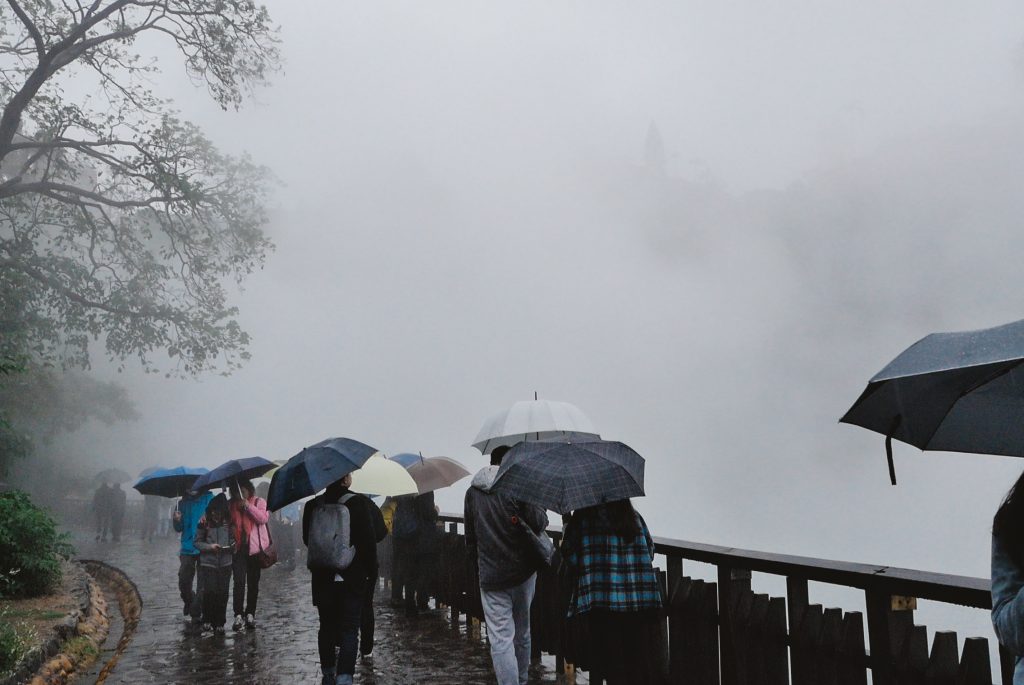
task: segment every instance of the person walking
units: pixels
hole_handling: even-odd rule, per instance
[[[160,515],[161,503],[162,498],[156,495],[144,495],[143,522],[141,536],[142,539],[151,542],[155,533],[157,532],[158,523]]]
[[[112,538],[114,542],[119,542],[121,535],[127,503],[126,493],[121,487],[121,483],[115,483],[110,493],[110,506],[111,528]]]
[[[110,495],[111,489],[104,480],[93,495],[92,508],[96,523],[96,541],[106,541],[110,525]]]
[[[578,510],[565,523],[561,552],[569,577],[575,580],[566,618],[584,622],[589,639],[586,645],[577,645],[586,657],[577,657],[576,662],[590,665],[591,672],[604,678],[608,685],[652,685],[664,682],[661,625],[663,601],[659,582],[653,565],[654,545],[646,523],[627,498]]]
[[[508,448],[501,445],[491,453],[491,465],[480,470],[474,477],[465,497],[465,537],[469,555],[476,565],[493,666],[499,685],[526,685],[531,654],[530,611],[535,589],[537,567],[526,539],[518,526],[517,519],[522,520],[537,534],[547,528],[548,520],[543,508],[517,501],[508,496],[491,490],[502,460]]]
[[[434,492],[428,492],[416,496],[399,498],[393,517],[392,534],[395,548],[394,555],[398,570],[399,599],[404,586],[404,603],[406,615],[412,617],[427,609],[439,553],[439,532],[437,528],[438,513],[434,503]]]
[[[318,646],[323,685],[352,685],[362,611],[367,583],[377,567],[374,524],[369,507],[375,505],[364,496],[350,491],[351,474],[328,486],[324,493],[307,503],[303,512],[302,529],[303,543],[309,548],[307,563],[311,571],[312,601],[317,608],[319,617]],[[316,553],[322,540],[346,539],[346,533],[354,554],[343,568],[331,567]],[[335,529],[346,518],[349,531]],[[347,514],[342,517],[338,504],[347,509]]]
[[[226,613],[233,560],[236,544],[233,527],[230,523],[228,503],[222,492],[214,497],[210,502],[203,522],[198,526],[194,540],[195,547],[199,550],[204,628],[211,628],[215,634],[223,634],[226,621]]]
[[[992,532],[991,585],[992,605],[991,618],[998,642],[1016,657],[1012,685],[1024,685],[1024,474],[1022,474],[1009,491],[994,516]]]
[[[233,603],[234,615],[233,630],[240,630],[244,624],[247,629],[255,628],[255,615],[257,607],[261,569],[258,556],[261,550],[270,549],[271,539],[267,525],[269,518],[266,500],[256,496],[252,482],[244,478],[231,486],[232,498],[229,506],[231,524],[237,545],[233,562]]]
[[[364,497],[358,501],[364,502],[374,530],[375,552],[373,567],[368,569],[368,580],[363,595],[363,602],[361,613],[359,635],[359,653],[361,657],[368,658],[372,656],[374,646],[375,626],[375,617],[373,605],[374,596],[379,582],[379,560],[376,555],[379,550],[378,544],[387,536],[388,531],[381,511],[371,499]]]
[[[214,495],[208,492],[198,493],[190,490],[180,501],[172,516],[172,528],[181,534],[178,577],[179,591],[183,604],[183,614],[191,619],[192,628],[197,629],[201,626],[202,602],[202,577],[199,573],[199,551],[193,543],[199,523]],[[193,582],[197,586],[193,590]]]

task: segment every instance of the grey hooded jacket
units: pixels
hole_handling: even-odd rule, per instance
[[[470,558],[477,560],[479,572],[480,586],[482,590],[501,590],[516,586],[524,582],[537,570],[522,532],[517,526],[513,517],[519,517],[538,533],[547,527],[548,520],[544,509],[534,505],[523,503],[491,490],[499,466],[487,466],[475,475],[465,498],[465,516],[466,540]]]

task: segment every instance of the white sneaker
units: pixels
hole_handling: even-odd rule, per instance
[[[232,625],[232,629],[236,631],[241,629],[243,625],[243,619],[242,615],[238,614],[239,615],[235,615],[234,620]]]
[[[245,617],[245,626],[250,629],[255,628],[256,624],[255,623],[255,619],[253,614],[247,614]]]

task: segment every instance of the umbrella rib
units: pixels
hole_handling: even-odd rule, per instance
[[[1009,373],[1019,366],[1024,363],[1024,359],[1019,359],[1005,368],[1001,369],[976,383],[969,388],[962,390],[956,400],[950,404],[944,413],[940,421],[935,424],[935,428],[928,437],[928,439],[925,443],[925,448],[928,448],[939,429],[959,402],[962,399],[967,395],[985,386]]]

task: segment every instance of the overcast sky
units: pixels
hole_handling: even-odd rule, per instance
[[[1023,464],[1015,460],[895,449],[899,487],[888,485],[882,436],[835,423],[874,373],[909,344],[930,332],[989,326],[1024,317],[1020,285],[1024,85],[1024,4],[1008,2],[938,5],[932,2],[665,2],[367,3],[274,0],[267,6],[282,29],[286,70],[239,112],[222,112],[192,85],[165,45],[161,88],[226,151],[248,151],[281,179],[268,229],[278,249],[237,300],[252,340],[253,361],[232,376],[173,382],[131,370],[121,375],[144,417],[134,424],[90,429],[76,439],[85,456],[105,454],[122,463],[214,465],[234,456],[285,458],[325,436],[353,436],[385,451],[451,455],[475,470],[486,462],[469,445],[486,416],[534,393],[583,407],[606,438],[625,440],[647,458],[647,497],[635,502],[658,534],[733,546],[987,576],[991,514]],[[652,124],[663,142],[664,168],[644,153]],[[459,510],[464,483],[438,497],[444,509]]]

